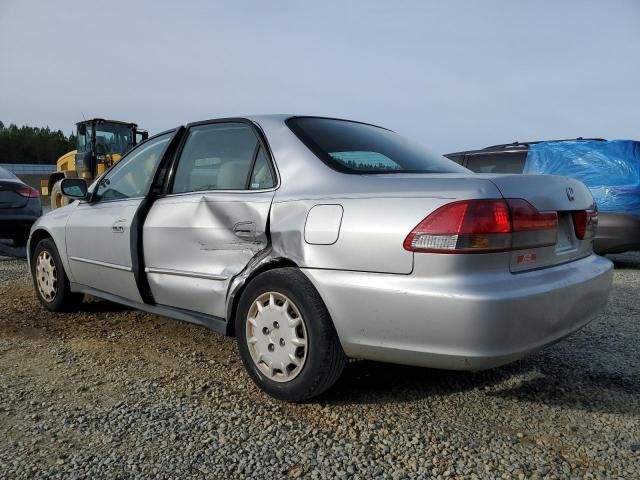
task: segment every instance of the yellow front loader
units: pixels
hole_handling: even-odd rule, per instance
[[[55,209],[68,203],[68,199],[62,195],[60,188],[60,181],[64,178],[81,178],[90,183],[104,173],[107,169],[120,160],[125,153],[135,145],[148,137],[147,131],[138,129],[137,124],[111,120],[95,118],[77,123],[77,149],[63,155],[56,161],[56,172],[51,175],[48,182],[48,192],[51,197],[51,208]]]

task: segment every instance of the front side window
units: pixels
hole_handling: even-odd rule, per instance
[[[142,144],[125,157],[99,182],[95,199],[104,201],[143,197],[152,181],[154,173],[170,141],[172,134],[166,134]]]
[[[293,117],[286,121],[287,125],[306,146],[330,167],[346,173],[366,174],[385,173],[449,173],[468,172],[468,170],[440,155],[430,152],[423,147],[406,139],[395,133],[383,128],[351,121],[313,117]]]
[[[214,190],[239,190],[246,189],[250,170],[259,144],[258,140],[253,130],[249,125],[242,123],[228,122],[230,123],[216,123],[191,127],[178,163],[173,184],[172,193],[181,193]]]

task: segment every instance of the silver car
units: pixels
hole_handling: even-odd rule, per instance
[[[586,325],[605,305],[612,278],[612,263],[591,251],[598,216],[589,190],[579,181],[556,176],[478,175],[383,128],[362,123],[328,118],[275,115],[220,119],[195,123],[156,135],[137,146],[90,187],[79,179],[65,179],[62,192],[78,201],[44,215],[32,228],[28,252],[35,290],[47,310],[59,311],[72,307],[89,294],[163,316],[196,323],[222,333],[236,336],[242,361],[253,380],[271,396],[297,402],[319,395],[337,381],[349,357],[448,369],[477,370],[503,365],[556,341]]]

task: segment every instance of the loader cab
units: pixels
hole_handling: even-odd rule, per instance
[[[92,119],[77,123],[77,152],[75,160],[75,166],[78,177],[90,182],[99,176],[119,160],[128,150],[148,137],[147,131],[138,129],[137,124],[101,119]]]

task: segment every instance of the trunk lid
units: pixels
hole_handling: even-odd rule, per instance
[[[589,208],[593,205],[594,201],[590,191],[583,183],[575,179],[560,176],[544,175],[526,175],[510,175],[486,177],[497,187],[505,198],[521,198],[526,200],[540,211],[565,211],[584,210]]]
[[[23,207],[28,203],[28,198],[17,193],[17,190],[24,187],[24,184],[18,181],[10,180],[0,180],[0,209],[19,208]]]
[[[525,249],[511,252],[510,267],[511,272],[518,272],[547,267],[569,262],[586,256],[592,253],[592,238],[582,240],[577,237],[574,226],[574,212],[581,211],[594,208],[594,201],[590,191],[582,182],[571,178],[547,175],[480,175],[494,183],[500,191],[504,198],[520,198],[526,200],[541,212],[557,211],[558,215],[558,234],[556,244],[551,246]]]

